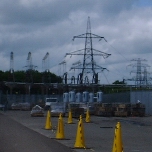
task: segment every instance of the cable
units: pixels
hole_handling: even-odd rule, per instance
[[[112,48],[120,55],[128,62],[130,61],[118,51],[117,50],[115,47],[110,44],[109,43],[106,39],[105,40],[109,45],[111,48]],[[123,76],[122,72],[118,72],[120,71],[114,67],[111,65],[110,65],[114,70],[115,73],[120,76],[121,74],[124,78],[125,76],[124,74]],[[107,62],[106,60],[105,62]],[[116,71],[117,71],[117,72],[116,73]]]
[[[107,78],[104,73],[103,71],[103,74],[105,78],[106,79],[108,84],[110,84]]]
[[[110,44],[109,43],[107,40],[106,41],[110,46],[111,47],[116,51],[128,62],[130,61],[118,51],[117,51],[115,47],[114,47]]]

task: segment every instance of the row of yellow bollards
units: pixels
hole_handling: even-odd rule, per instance
[[[74,146],[74,148],[81,148],[85,149],[86,148],[85,143],[84,134],[84,130],[82,117],[81,114],[79,120],[78,124],[76,138]],[[123,152],[122,136],[121,133],[121,125],[119,121],[116,125],[115,130],[114,139],[113,143],[112,152]],[[56,135],[56,139],[65,139],[64,130],[64,124],[62,116],[62,114],[59,115],[57,130]],[[52,129],[51,116],[50,111],[48,111],[47,114],[46,120],[45,129],[50,130],[48,129]],[[73,122],[72,117],[72,113],[70,109],[68,117],[68,124],[72,124]],[[90,117],[89,110],[87,110],[86,115],[85,123],[86,122],[90,122]]]

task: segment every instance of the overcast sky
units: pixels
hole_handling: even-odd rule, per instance
[[[37,66],[37,70],[41,72],[43,71],[42,64],[42,60],[46,53],[49,52],[49,61],[50,71],[58,75],[61,75],[65,72],[71,73],[70,68],[72,64],[82,59],[79,56],[65,57],[65,54],[81,49],[85,47],[85,39],[76,39],[72,41],[73,36],[75,36],[86,33],[88,15],[90,17],[91,25],[91,33],[102,36],[108,41],[99,41],[97,40],[93,41],[93,48],[112,55],[105,59],[101,57],[97,59],[94,58],[98,65],[108,69],[110,71],[105,71],[99,75],[101,84],[108,84],[112,83],[116,80],[123,81],[121,80],[131,78],[135,75],[129,73],[136,70],[129,65],[137,62],[131,62],[132,59],[147,59],[146,63],[150,66],[152,66],[152,0],[11,0],[1,0],[0,7],[0,70],[6,71],[10,69],[10,53],[14,52],[14,64],[13,66],[14,70],[25,70],[25,66],[27,65],[27,56],[30,51],[32,55],[32,64]],[[58,66],[62,61],[66,61],[66,66]],[[151,68],[146,69],[151,73]]]

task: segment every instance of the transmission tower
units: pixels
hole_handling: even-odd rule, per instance
[[[145,86],[149,85],[149,81],[151,80],[149,76],[150,73],[147,71],[147,67],[151,67],[148,65],[141,62],[145,62],[148,60],[137,58],[139,59],[134,59],[130,61],[137,62],[129,65],[130,66],[131,66],[136,69],[130,72],[133,73],[135,73],[135,76],[131,79],[127,79],[130,81],[134,81],[136,86],[140,86],[147,85]]]
[[[83,63],[81,65],[77,66],[72,66],[71,69],[81,69],[81,73],[78,75],[77,82],[78,84],[87,83],[93,83],[97,84],[98,82],[98,73],[95,71],[97,70],[101,72],[102,71],[106,69],[100,66],[98,66],[94,60],[94,56],[103,56],[103,58],[106,58],[110,56],[112,54],[108,54],[98,50],[94,49],[93,48],[92,39],[97,39],[102,40],[103,38],[106,42],[105,38],[91,33],[91,30],[90,17],[88,17],[87,25],[87,29],[85,34],[83,34],[76,36],[73,37],[73,42],[75,38],[84,38],[85,40],[85,48],[80,50],[75,51],[70,53],[65,54],[68,55],[79,55],[83,56]],[[92,79],[92,81],[89,80]]]
[[[147,85],[148,83],[148,74],[149,74],[146,67],[144,67],[143,80],[144,85]]]
[[[66,70],[66,61],[63,61],[59,63],[59,74],[60,76],[64,74]]]
[[[43,71],[47,71],[48,73],[49,69],[49,54],[48,51],[42,60],[42,67]]]
[[[27,65],[25,66],[27,69],[28,70],[36,70],[34,69],[38,66],[34,66],[32,63],[32,55],[30,51],[28,54],[27,61]]]
[[[51,78],[50,77],[49,63],[49,54],[48,51],[42,60],[42,66],[43,72],[42,79],[42,83],[49,83]]]
[[[14,55],[12,51],[10,54],[10,68],[9,73],[8,80],[14,82],[15,81],[14,74]]]
[[[72,64],[72,66],[70,70],[74,70],[74,73],[76,68],[78,68],[80,70],[79,67],[83,66],[82,65],[81,61],[80,60]],[[80,73],[80,71],[78,72]]]
[[[30,83],[33,82],[33,77],[32,73],[35,69],[37,66],[34,66],[32,63],[32,56],[30,51],[28,54],[27,61],[27,65],[25,67],[27,68],[26,73],[26,82]]]

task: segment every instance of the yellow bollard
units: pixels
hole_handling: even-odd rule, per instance
[[[51,119],[50,120],[51,115],[49,110],[48,109],[46,120],[45,129],[48,130],[52,128]]]
[[[90,116],[89,109],[87,109],[85,122],[89,123],[90,121]]]
[[[123,146],[122,139],[121,130],[121,126],[120,122],[118,122],[115,128],[115,132],[113,146],[112,152],[123,152]]]
[[[69,110],[68,119],[68,124],[69,124],[73,123],[72,118],[72,114],[71,110]]]
[[[65,138],[64,131],[64,126],[62,117],[62,113],[61,115],[60,113],[58,121],[58,126],[56,135],[56,139],[64,139]]]
[[[85,144],[84,135],[84,129],[83,124],[82,117],[80,114],[80,119],[78,123],[77,131],[76,140],[74,146],[76,148],[86,148]]]

